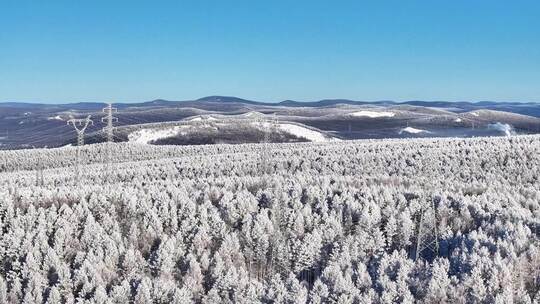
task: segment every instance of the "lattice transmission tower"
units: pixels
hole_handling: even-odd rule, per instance
[[[77,134],[77,145],[80,146],[84,145],[84,135],[85,131],[89,125],[93,125],[93,121],[89,118],[91,117],[90,115],[83,119],[77,119],[73,118],[67,121],[67,125],[72,124]]]
[[[270,119],[259,120],[259,124],[262,126],[264,134],[263,141],[264,146],[260,154],[261,160],[260,159],[261,169],[262,173],[269,173],[271,168],[270,167],[271,152],[270,145],[272,141],[272,135],[277,134],[278,122],[275,113]]]
[[[37,161],[36,168],[36,181],[35,185],[38,186],[43,186],[44,184],[44,175],[43,170],[44,172],[44,167],[43,162],[40,156],[36,156]],[[32,146],[32,147],[34,150],[38,148],[37,147],[33,145]],[[47,147],[48,146],[43,147],[46,149]]]
[[[82,119],[75,119],[73,118],[67,121],[67,125],[72,124],[77,134],[77,138],[76,161],[76,183],[80,182],[79,181],[80,175],[80,168],[81,158],[80,147],[84,145],[84,135],[85,131],[89,125],[93,125],[93,121],[90,118],[89,114],[86,118]]]
[[[439,243],[438,228],[437,211],[434,198],[430,203],[421,209],[420,216],[418,225],[417,242],[415,257],[416,261],[420,258],[427,257],[431,257],[433,258],[437,256],[439,252]]]
[[[102,118],[102,122],[107,124],[107,126],[103,128],[103,132],[106,134],[107,142],[110,142],[109,143],[114,141],[113,134],[114,127],[113,126],[113,122],[117,122],[118,120],[117,118],[112,115],[117,112],[117,108],[113,108],[111,103],[107,103],[107,107],[103,108],[103,112],[106,113],[106,116]]]
[[[113,132],[114,128],[113,123],[118,121],[118,119],[112,115],[117,112],[117,108],[113,108],[111,103],[107,103],[107,107],[103,108],[103,112],[107,115],[104,117],[102,117],[102,122],[107,124],[103,129],[107,140],[105,169],[104,172],[105,174],[104,179],[109,179],[111,176],[113,171],[112,166],[112,144],[114,141],[114,136]]]

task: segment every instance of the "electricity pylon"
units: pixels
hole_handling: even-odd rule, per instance
[[[101,118],[103,123],[107,122],[107,126],[102,129],[105,134],[107,139],[107,143],[106,152],[107,153],[106,158],[105,179],[110,177],[112,173],[112,149],[111,145],[114,141],[113,132],[114,127],[113,126],[113,122],[117,122],[119,120],[115,117],[113,117],[113,113],[117,113],[117,109],[112,107],[112,103],[107,103],[107,107],[103,108],[103,112],[106,113],[106,116]]]
[[[264,142],[267,146],[266,148],[268,148],[268,144],[271,140],[270,140],[272,133],[276,131],[276,127],[277,125],[276,120],[277,122],[276,118],[275,113],[270,121],[265,121],[264,130],[265,134],[264,135]]]
[[[260,120],[260,124],[261,124],[263,128],[264,136],[263,142],[264,146],[263,150],[260,155],[261,155],[261,167],[263,173],[269,173],[270,169],[270,149],[269,144],[271,141],[272,133],[277,133],[278,123],[275,113],[272,118],[273,119],[267,120]]]
[[[430,252],[432,257],[436,257],[439,253],[438,234],[438,225],[436,209],[435,205],[435,201],[432,199],[430,204],[422,208],[420,212],[420,217],[418,227],[416,254],[415,260],[417,260],[422,257],[423,254]]]
[[[84,119],[71,119],[67,121],[67,125],[72,124],[77,133],[77,139],[76,162],[76,168],[75,166],[76,174],[76,183],[79,184],[80,170],[80,164],[81,160],[80,153],[80,148],[84,143],[84,133],[89,125],[93,125],[93,121],[90,118],[90,114]]]
[[[36,157],[38,160],[38,162],[36,166],[36,186],[44,186],[44,165],[42,160],[41,157]],[[33,149],[37,149],[37,147],[33,145],[32,146]],[[44,146],[45,149],[47,149],[47,146]]]
[[[92,116],[88,115],[85,119],[75,119],[73,118],[67,121],[67,125],[72,124],[77,134],[77,142],[78,146],[80,146],[84,145],[84,133],[87,128],[89,125],[93,125],[93,121],[89,118]]]
[[[117,122],[119,120],[115,117],[113,117],[113,113],[117,112],[117,108],[113,108],[111,103],[107,103],[107,107],[103,108],[103,112],[107,114],[107,116],[102,118],[102,122],[105,123],[106,121],[107,125],[107,126],[103,128],[104,133],[106,134],[107,142],[112,142],[114,141],[113,136],[113,122]]]

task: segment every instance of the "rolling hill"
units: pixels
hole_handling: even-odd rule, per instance
[[[213,116],[219,119],[228,128],[221,128],[211,134],[201,129],[199,138],[196,132],[189,132],[195,137],[155,141],[161,143],[193,144],[259,142],[264,141],[269,131],[257,132],[251,128],[244,129],[246,120],[277,120],[283,124],[297,125],[308,130],[312,129],[328,138],[352,139],[422,137],[463,137],[507,135],[495,124],[501,124],[513,130],[513,134],[531,134],[540,132],[540,104],[530,103],[456,102],[428,102],[412,101],[400,103],[389,101],[368,102],[339,99],[310,102],[285,101],[278,103],[267,103],[226,96],[209,96],[197,100],[179,101],[156,100],[147,102],[115,104],[118,111],[114,116],[118,118],[117,141],[128,141],[126,130],[157,126],[152,124],[185,124],[195,117]],[[87,142],[99,142],[104,140],[100,132],[104,126],[101,122],[103,103],[93,102],[55,105],[24,103],[0,103],[0,149],[64,146],[75,142],[76,133],[66,122],[71,118],[92,115],[95,123],[89,127]],[[310,140],[303,137],[298,137],[289,131],[288,135],[275,134],[274,139],[281,138],[284,142]],[[427,132],[402,132],[408,127]]]

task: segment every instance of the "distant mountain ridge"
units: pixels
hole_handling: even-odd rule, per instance
[[[370,105],[381,106],[404,105],[419,106],[424,107],[452,109],[455,113],[466,112],[481,109],[486,109],[509,112],[537,117],[540,117],[540,102],[505,102],[483,101],[474,102],[466,101],[426,101],[414,100],[399,102],[389,100],[371,101],[361,101],[346,99],[325,99],[317,101],[302,101],[286,100],[279,102],[265,102],[250,100],[232,96],[228,96],[212,95],[193,100],[175,101],[160,99],[145,102],[125,103],[127,102],[114,103],[116,108],[149,107],[167,107],[171,106],[184,107],[196,107],[204,104],[243,105],[296,107],[329,107],[339,105]],[[36,109],[47,112],[53,110],[100,111],[104,104],[99,102],[84,102],[55,104],[35,103],[13,102],[4,102],[0,104],[0,109],[4,108],[17,109]]]
[[[425,134],[438,137],[452,137],[490,136],[501,134],[495,128],[504,128],[520,134],[540,133],[540,103],[493,102],[489,101],[476,102],[416,101],[395,102],[386,100],[374,101],[358,101],[346,99],[329,99],[303,102],[288,100],[275,103],[255,101],[232,96],[222,96],[214,95],[193,100],[171,101],[163,99],[134,103],[114,103],[114,107],[119,110],[113,114],[118,120],[114,126],[118,128],[154,123],[174,123],[190,121],[195,117],[201,121],[200,126],[207,124],[210,120],[225,121],[227,125],[236,120],[275,117],[280,121],[295,123],[324,132],[329,136],[343,139],[382,138],[391,138],[407,136],[420,136],[403,134],[400,130],[410,127],[420,130],[426,130]],[[103,125],[100,121],[104,114],[102,110],[106,104],[100,102],[52,104],[12,103],[0,103],[0,149],[6,149],[37,146],[61,146],[74,143],[75,131],[65,122],[72,117],[84,117],[91,115],[95,125],[90,125],[86,133],[101,134]],[[223,126],[223,137],[211,137],[215,141],[228,140],[232,142],[246,139],[242,122],[235,127],[227,129]],[[89,139],[88,142],[98,142],[102,140],[99,136],[93,141]],[[242,134],[236,138],[230,137],[235,133]],[[258,133],[250,134],[257,138]]]
[[[522,105],[535,105],[540,106],[540,102],[528,102],[502,101],[498,102],[494,101],[434,101],[412,100],[399,102],[391,100],[386,100],[366,101],[346,99],[325,99],[314,101],[307,101],[285,100],[278,102],[267,102],[251,100],[233,96],[212,95],[192,100],[187,100],[179,101],[163,99],[158,99],[142,102],[120,102],[114,104],[137,105],[143,105],[147,104],[158,105],[170,105],[171,103],[194,102],[219,102],[230,103],[234,102],[239,103],[267,105],[302,106],[325,106],[339,104],[351,104],[355,105],[372,104],[390,105],[395,104],[406,104],[420,106],[425,106],[438,107],[452,105],[459,105],[463,106],[472,105],[477,106]],[[104,103],[93,101],[91,102],[57,103],[29,102],[0,102],[0,106],[6,105],[15,107],[36,106],[67,106],[74,107],[94,105],[101,105]]]
[[[162,105],[163,106],[175,104],[181,105],[181,104],[197,102],[221,103],[228,104],[242,104],[266,106],[308,107],[327,107],[341,104],[348,105],[376,105],[380,106],[403,105],[407,105],[438,108],[455,108],[459,112],[465,112],[480,109],[488,109],[540,117],[540,102],[505,102],[483,101],[476,102],[464,101],[452,102],[454,101],[425,101],[415,100],[399,102],[389,100],[371,101],[361,101],[346,99],[325,99],[317,101],[303,101],[285,100],[277,103],[271,102],[265,102],[250,100],[232,96],[225,96],[213,95],[194,100],[182,101],[169,101],[160,99],[142,104]],[[124,104],[128,106],[136,106],[140,104]]]

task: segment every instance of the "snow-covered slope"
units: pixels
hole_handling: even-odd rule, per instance
[[[170,128],[158,129],[142,129],[134,132],[128,135],[128,141],[141,144],[148,144],[153,141],[174,136],[178,134],[182,126],[175,126]]]
[[[294,135],[298,137],[304,138],[312,142],[321,142],[334,141],[339,139],[329,137],[320,132],[309,129],[308,128],[293,124],[279,124],[279,128],[284,131]]]
[[[399,134],[405,133],[414,134],[430,133],[432,133],[426,130],[419,129],[411,127],[407,127],[402,129],[399,131]]]
[[[48,117],[47,120],[56,120],[63,121],[63,118],[59,115],[57,115],[53,117]]]
[[[367,117],[371,118],[390,117],[394,117],[395,115],[395,113],[391,112],[384,112],[368,111],[362,110],[364,111],[359,111],[351,113],[349,114],[356,117]]]
[[[207,120],[208,121],[213,121],[218,120],[217,118],[207,115],[199,115],[201,116],[197,116],[185,119],[188,121],[193,121],[191,122]]]
[[[315,129],[312,129],[300,124],[288,123],[278,123],[276,129],[273,124],[268,121],[264,121],[254,120],[247,123],[243,120],[228,119],[218,120],[214,118],[205,116],[202,117],[198,116],[181,123],[181,125],[175,125],[175,122],[170,122],[170,125],[154,126],[149,126],[142,129],[131,131],[127,134],[128,141],[141,144],[151,144],[156,141],[176,137],[201,137],[209,134],[219,142],[228,142],[227,140],[223,141],[221,138],[226,137],[233,132],[239,132],[247,141],[248,134],[254,130],[259,130],[256,132],[277,132],[290,135],[282,138],[287,142],[294,141],[294,138],[301,138],[311,142],[326,142],[340,140]]]
[[[241,114],[240,116],[250,118],[256,118],[262,117],[266,116],[262,113],[255,111],[252,111]]]

